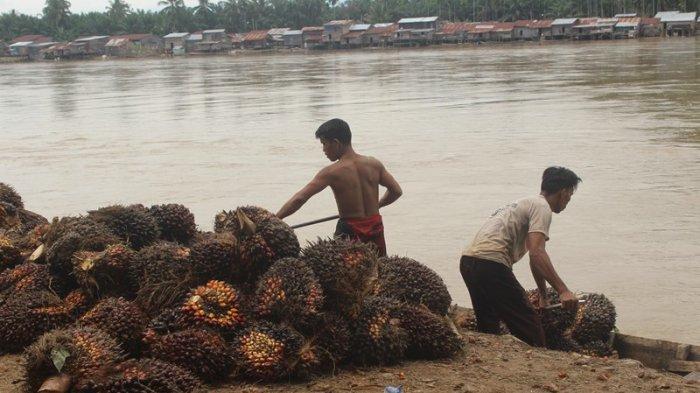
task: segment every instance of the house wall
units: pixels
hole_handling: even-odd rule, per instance
[[[539,38],[539,30],[528,27],[515,27],[513,31],[513,39],[518,40],[527,40]]]

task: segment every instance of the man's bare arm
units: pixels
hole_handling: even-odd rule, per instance
[[[386,169],[380,162],[381,168],[380,176],[379,180],[379,184],[386,187],[386,191],[382,197],[379,202],[379,208],[381,208],[391,204],[401,197],[403,193],[401,188],[398,182],[394,178]]]
[[[578,304],[577,298],[568,288],[557,274],[545,249],[545,234],[537,232],[532,232],[527,234],[526,245],[529,251],[530,257],[530,264],[533,275],[540,291],[542,290],[538,281],[544,279],[558,292],[562,305],[568,309],[575,309]]]
[[[276,215],[281,219],[283,219],[291,215],[300,209],[311,197],[324,189],[330,184],[329,179],[328,171],[324,169],[317,174],[306,186],[299,191],[282,206]]]

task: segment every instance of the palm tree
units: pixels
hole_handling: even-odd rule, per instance
[[[165,6],[161,11],[162,15],[163,13],[169,21],[169,27],[171,31],[177,31],[179,17],[182,11],[185,7],[184,0],[160,0],[158,3],[159,6]]]
[[[43,17],[52,30],[53,35],[58,36],[62,36],[64,32],[68,27],[70,15],[71,15],[70,11],[71,3],[67,0],[46,0],[45,7],[43,10]]]
[[[197,15],[207,15],[212,13],[213,12],[213,8],[212,4],[210,4],[209,0],[199,0],[198,4],[194,9],[194,14]]]
[[[110,17],[121,20],[125,19],[127,15],[132,11],[128,3],[123,0],[110,0],[109,5],[106,9]]]

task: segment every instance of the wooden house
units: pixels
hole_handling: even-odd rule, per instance
[[[202,31],[202,40],[196,44],[196,50],[200,52],[216,52],[227,51],[232,48],[232,44],[230,38],[226,33],[225,29],[213,29]]]
[[[202,43],[203,37],[202,32],[196,32],[191,34],[185,38],[185,48],[186,52],[193,52],[197,51],[198,46],[201,41]]]
[[[309,49],[314,49],[323,46],[323,41],[324,27],[320,26],[312,26],[310,27],[305,27],[301,28],[302,34],[303,47]]]
[[[243,34],[242,47],[246,49],[263,49],[270,48],[271,44],[269,40],[268,30],[257,30]]]
[[[111,56],[120,57],[141,56],[149,54],[153,55],[161,52],[163,48],[163,41],[157,36],[150,34],[128,34],[130,35],[112,36],[105,46],[105,54]]]
[[[490,39],[493,41],[497,41],[501,42],[506,41],[511,41],[513,38],[514,27],[514,23],[510,22],[497,22],[491,32]]]
[[[641,18],[640,25],[640,37],[657,37],[661,35],[661,26],[659,18],[651,17],[653,18]]]
[[[334,20],[324,24],[323,38],[323,42],[328,45],[334,47],[340,46],[342,43],[342,37],[349,32],[349,28],[355,22],[351,20]]]
[[[176,48],[183,50],[186,48],[186,40],[190,35],[190,33],[182,32],[173,32],[163,37],[164,46],[166,53],[173,53],[178,50]]]
[[[657,13],[656,17],[660,19],[662,33],[667,36],[690,36],[695,35],[697,19],[697,12],[685,12],[672,11],[668,12],[663,12]]]
[[[469,28],[474,23],[466,22],[448,22],[442,24],[439,31],[436,34],[436,40],[441,42],[452,43],[464,43],[467,39],[467,32]]]
[[[268,39],[271,45],[275,47],[284,47],[284,33],[290,30],[289,28],[274,28],[269,30],[268,31]]]
[[[598,17],[592,17],[588,18],[579,18],[578,23],[571,27],[571,37],[578,40],[586,40],[594,38],[594,32],[597,28]]]
[[[579,18],[560,18],[554,20],[551,25],[552,34],[551,34],[553,39],[558,39],[571,38],[573,33],[573,27],[578,24]]]
[[[378,23],[371,26],[365,34],[364,36],[365,44],[371,46],[387,46],[393,44],[393,37],[395,33],[398,29],[398,25],[394,23]]]
[[[534,40],[539,39],[539,29],[534,26],[535,20],[518,20],[514,22],[513,39],[516,40]]]
[[[354,24],[349,27],[349,32],[342,36],[342,45],[346,47],[359,47],[364,45],[364,36],[371,26],[370,24]]]
[[[70,43],[71,53],[79,55],[101,55],[105,54],[105,48],[107,43],[111,38],[108,36],[91,36],[87,37],[82,37],[75,40]]]
[[[284,48],[301,48],[303,45],[303,34],[302,30],[288,30],[283,34]]]
[[[637,17],[621,17],[617,19],[618,21],[614,28],[614,38],[636,38],[640,36],[641,26],[641,18]]]

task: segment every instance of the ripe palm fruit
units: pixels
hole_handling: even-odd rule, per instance
[[[194,216],[188,208],[180,204],[164,204],[160,205],[154,205],[150,207],[148,211],[155,219],[160,230],[160,238],[164,240],[176,242],[183,244],[188,244],[193,239],[197,232]]]
[[[118,341],[124,349],[131,353],[137,353],[140,345],[141,338],[147,322],[147,318],[137,305],[122,298],[104,298],[98,302],[95,306],[81,317],[78,321],[79,325],[97,328],[107,333]]]
[[[76,393],[189,393],[197,391],[200,386],[199,380],[187,370],[170,363],[154,359],[131,359],[121,363],[106,371],[106,375],[100,375],[87,380]]]
[[[594,340],[583,344],[578,352],[582,353],[586,355],[598,357],[604,357],[612,355],[613,351],[606,341],[600,340]]]
[[[194,328],[165,335],[156,339],[150,346],[150,355],[154,358],[170,362],[188,370],[206,382],[211,382],[226,379],[233,370],[234,362],[231,350],[225,340],[217,333],[209,330]]]
[[[615,325],[616,317],[616,313],[614,305],[607,297],[602,294],[590,294],[585,298],[585,302],[579,305],[577,312],[570,330],[571,337],[580,343],[584,344],[589,342],[596,341],[607,340]]]
[[[408,345],[408,335],[405,329],[401,327],[400,312],[400,305],[396,300],[379,297],[370,297],[365,300],[360,315],[354,323],[352,342],[353,360],[359,365],[389,365],[394,364],[403,359]]]
[[[258,283],[253,303],[257,315],[262,318],[288,322],[294,324],[301,319],[312,318],[320,313],[323,303],[323,291],[314,273],[305,262],[296,258],[284,258],[276,261],[273,265],[262,277]]]
[[[183,316],[179,308],[169,308],[164,310],[150,321],[147,325],[144,332],[142,341],[147,345],[151,345],[161,336],[183,330],[190,326],[184,321]]]
[[[69,314],[75,319],[76,319],[92,308],[96,301],[95,297],[83,289],[77,289],[72,291],[63,299],[64,305]]]
[[[193,276],[191,263],[189,258],[190,250],[174,243],[160,241],[139,251],[132,273],[134,282],[140,283],[136,298],[137,303],[150,316],[156,315],[166,308],[172,307],[181,302],[186,293],[196,282]]]
[[[299,351],[303,344],[304,339],[299,333],[288,327],[274,325],[268,322],[261,321],[253,324],[238,334],[233,342],[232,347],[237,364],[243,376],[258,381],[274,381],[290,376],[299,360]]]
[[[0,304],[6,296],[13,296],[21,292],[48,289],[51,279],[48,267],[44,265],[27,262],[10,269],[0,272]]]
[[[415,260],[403,257],[394,256],[392,257],[384,257],[379,259],[379,278],[374,291],[375,295],[387,297],[415,305],[424,305],[434,313],[441,316],[446,314],[451,303],[451,297],[445,284],[441,277],[431,269]]]
[[[334,373],[350,354],[351,333],[348,321],[339,315],[331,313],[325,313],[320,315],[311,323],[303,327],[302,333],[308,338],[299,352],[299,359],[295,369],[295,376],[306,379],[316,375],[327,373]]]
[[[33,342],[37,337],[46,332],[69,323],[72,319],[59,297],[48,291],[31,291],[17,294],[0,306],[0,351],[17,352]]]
[[[223,333],[229,333],[241,326],[245,321],[245,317],[242,311],[241,293],[230,285],[221,281],[213,280],[204,285],[193,289],[189,294],[181,307],[181,312],[185,321],[193,325],[208,327]]]
[[[21,197],[16,191],[13,187],[5,183],[0,182],[0,202],[8,203],[12,205],[17,208],[23,209],[24,205]]]
[[[447,323],[444,317],[439,316],[433,313],[424,306],[415,306],[408,304],[401,304],[399,312],[399,318],[401,323],[401,327],[405,329],[408,334],[408,346],[406,352],[406,356],[417,359],[430,359],[449,358],[454,356],[460,352],[462,348],[462,341]]]
[[[241,229],[240,221],[236,213],[240,211],[243,213],[256,225],[269,218],[274,217],[273,213],[263,208],[254,206],[244,206],[230,211],[223,211],[216,215],[214,226],[215,232],[220,233],[230,232],[237,236],[240,233]]]
[[[205,282],[212,279],[221,280],[228,280],[234,276],[237,282],[241,280],[240,262],[239,259],[236,239],[230,234],[212,234],[203,237],[192,245],[191,249],[190,258],[194,272],[200,282]]]
[[[537,310],[540,315],[542,325],[545,332],[545,336],[548,348],[560,350],[571,350],[571,342],[564,337],[567,331],[571,326],[574,320],[575,312],[567,310],[560,307],[549,309],[539,309]],[[547,288],[547,299],[550,304],[556,304],[560,302],[557,292],[551,288]],[[533,306],[538,305],[539,294],[538,289],[527,291],[528,298]]]
[[[357,317],[363,300],[371,291],[377,278],[377,251],[375,246],[338,238],[325,240],[320,239],[306,247],[302,253],[302,258],[313,271],[321,284],[324,293],[326,309],[337,310],[353,319]]]
[[[293,230],[285,223],[276,217],[269,217],[255,224],[242,210],[237,210],[241,230],[235,235],[239,240],[239,245],[241,260],[247,269],[250,281],[254,281],[270,267],[274,261],[287,257],[298,257],[300,249],[298,240]]]
[[[5,269],[12,268],[22,263],[23,259],[21,254],[21,250],[14,245],[10,238],[0,235],[0,272],[4,271]]]
[[[73,274],[78,284],[96,296],[123,296],[131,298],[135,295],[136,285],[129,274],[136,260],[136,253],[124,244],[115,244],[109,246],[102,252],[88,251],[81,251],[74,253],[72,258]]]
[[[87,217],[67,218],[53,221],[46,234],[46,260],[50,267],[51,273],[57,275],[68,284],[74,284],[72,258],[74,253],[81,251],[104,251],[109,245],[118,243],[119,239],[112,233],[108,227]]]
[[[137,250],[154,242],[158,237],[160,233],[158,223],[154,217],[148,213],[148,209],[141,205],[132,205],[128,206],[114,205],[89,212],[89,216],[96,221],[102,223],[111,229],[113,233],[125,241],[132,247]]]
[[[37,391],[43,382],[48,378],[63,373],[72,377],[74,389],[78,391],[94,376],[99,375],[99,371],[113,367],[123,358],[118,343],[106,333],[94,328],[77,327],[55,330],[45,334],[25,350],[25,378],[31,391]]]

